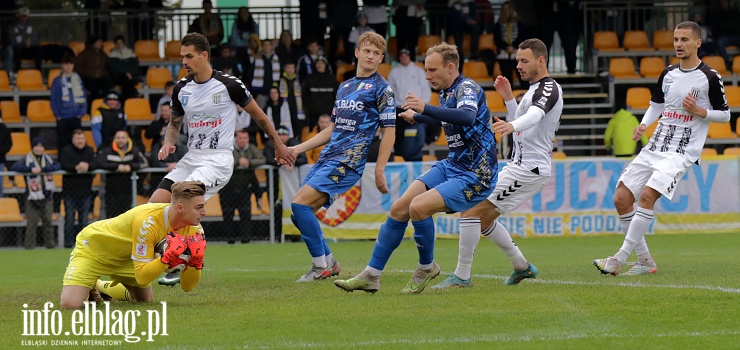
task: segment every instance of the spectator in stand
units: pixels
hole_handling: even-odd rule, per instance
[[[305,140],[300,140],[303,142],[310,139],[331,125],[331,116],[328,114],[323,114],[319,116],[317,124],[307,136]],[[306,152],[307,160],[309,164],[313,164],[317,163],[320,156],[321,151],[324,149],[325,145],[321,145]]]
[[[637,141],[633,140],[633,131],[640,123],[633,113],[626,109],[622,108],[611,118],[605,131],[604,138],[604,142],[607,153],[613,150],[613,154],[617,157],[630,157],[634,155],[637,147]],[[642,147],[646,146],[651,135],[644,133],[641,137]]]
[[[88,216],[93,196],[91,189],[94,175],[89,172],[95,169],[95,153],[91,146],[86,145],[85,133],[80,129],[75,129],[72,134],[72,143],[59,151],[59,161],[62,169],[70,174],[64,174],[62,180],[62,195],[65,207],[64,244],[65,249],[74,247],[77,233],[88,224]],[[79,230],[75,225],[75,215],[77,216]]]
[[[349,50],[349,35],[356,22],[356,18],[358,11],[358,6],[356,1],[338,0],[327,0],[328,22],[330,29],[330,52],[328,56],[332,62],[341,61],[347,63],[353,62],[354,52]]]
[[[42,66],[42,54],[39,39],[39,35],[30,20],[30,11],[28,7],[20,7],[16,14],[16,22],[10,27],[9,34],[13,49],[13,68],[16,73],[21,67],[21,59],[34,59],[36,69],[41,70]]]
[[[255,174],[255,168],[265,164],[265,158],[263,152],[249,143],[249,132],[245,129],[236,129],[233,154],[235,159],[234,164],[234,171],[229,182],[220,193],[220,202],[223,214],[223,222],[227,225],[223,228],[247,235],[242,237],[242,242],[245,243],[249,240],[248,236],[251,231],[251,195],[254,193],[258,203],[261,196],[261,192],[258,181]],[[239,222],[235,224],[233,220],[236,209],[239,213]]]
[[[536,6],[538,18],[545,18],[539,20],[540,30],[540,36],[548,48],[548,52],[552,52],[551,47],[553,43],[553,35],[557,32],[564,52],[568,74],[575,74],[577,61],[576,51],[581,31],[583,27],[582,23],[583,15],[580,8],[580,0],[550,0],[542,2],[541,6]],[[626,11],[627,14],[620,12],[626,24],[629,18],[632,18],[632,26],[631,30],[643,30],[645,19],[635,20],[646,15],[651,11],[641,10]],[[652,3],[646,4],[639,4],[638,1],[632,1],[633,8],[638,8],[645,5],[652,6]]]
[[[283,98],[281,98],[279,89],[276,87],[271,87],[269,94],[269,100],[264,110],[266,115],[268,116],[268,119],[276,130],[280,127],[285,127],[288,131],[289,137],[294,137],[295,133],[292,125],[290,109],[287,101]],[[263,134],[262,135],[263,144],[267,141],[267,137]]]
[[[117,3],[112,0],[85,0],[85,9],[95,11],[88,15],[88,19],[85,24],[86,33],[86,37],[97,36],[104,40],[108,40],[108,30],[111,25],[110,9]]]
[[[478,26],[479,33],[493,33],[494,17],[494,13],[493,9],[492,4],[489,0],[475,0]]]
[[[736,46],[740,47],[740,10],[728,0],[720,0],[718,10],[715,10],[710,22],[714,24],[714,28],[712,28],[713,38],[719,55],[724,59],[728,68],[732,68],[732,59],[727,52],[727,46]]]
[[[517,15],[516,11],[508,0],[501,5],[501,10],[498,20],[494,26],[494,39],[498,52],[497,59],[501,71],[501,75],[511,82],[513,82],[513,72],[517,65],[516,54],[519,44],[523,41],[520,22]],[[519,76],[520,87],[524,89],[528,89],[528,83],[523,81]]]
[[[420,28],[422,24],[422,17],[426,15],[426,10],[424,6],[425,0],[393,0],[391,10],[394,14],[393,21],[396,27],[397,47],[397,52],[404,48],[410,51],[411,59],[413,62],[415,59],[417,42],[420,35]]]
[[[476,21],[477,13],[477,6],[473,0],[456,0],[450,2],[448,16],[448,26],[447,26],[454,38],[457,49],[462,62],[464,56],[462,47],[465,33],[470,36],[470,57],[477,57],[478,53],[478,48],[479,34]],[[462,65],[460,65],[460,70],[462,69]]]
[[[211,50],[212,55],[217,56],[220,50],[218,49],[220,44],[224,38],[224,30],[222,21],[219,15],[212,12],[213,9],[212,0],[203,0],[202,6],[204,13],[197,17],[191,24],[188,29],[188,34],[193,32],[203,34],[208,40]]]
[[[278,55],[274,52],[272,40],[267,39],[262,42],[262,53],[254,61],[251,67],[252,70],[248,76],[251,80],[241,79],[250,86],[249,90],[261,108],[265,108],[269,97],[269,88],[279,81],[281,72],[280,61]]]
[[[102,49],[102,40],[96,37],[90,37],[86,43],[86,47],[76,58],[74,68],[81,78],[88,92],[88,109],[93,99],[102,98],[110,90],[111,82],[108,67],[108,57]]]
[[[293,137],[297,134],[300,135],[303,127],[307,125],[302,102],[302,94],[300,82],[295,72],[295,64],[291,62],[286,62],[279,84],[280,97],[286,100],[290,111],[292,128],[291,137]]]
[[[8,152],[9,152],[13,145],[11,135],[8,129],[2,121],[0,117],[0,171],[5,171],[6,156]],[[0,197],[4,196],[3,195],[3,186],[0,186]],[[4,182],[3,181],[3,176],[0,176],[0,183]]]
[[[317,124],[319,116],[323,114],[331,114],[333,109],[338,85],[335,76],[328,70],[328,60],[323,56],[319,56],[315,62],[316,71],[306,76],[305,80],[303,80],[303,90],[306,103],[304,107],[304,111],[307,118],[307,124],[309,129],[313,129]]]
[[[103,147],[110,145],[113,141],[117,132],[121,130],[126,130],[127,124],[127,117],[124,111],[117,92],[112,91],[104,98],[103,105],[91,113],[91,129],[96,148],[99,150]]]
[[[368,31],[375,32],[373,28],[368,25],[368,21],[367,14],[361,10],[357,15],[357,24],[352,30],[349,35],[347,50],[354,52],[358,42],[359,38],[363,33]],[[352,59],[353,63],[356,59]]]
[[[286,62],[297,62],[303,54],[303,52],[299,45],[293,41],[292,33],[287,28],[281,32],[278,47],[274,50],[280,59],[281,65],[284,66]]]
[[[307,41],[306,46],[307,53],[299,58],[296,65],[296,69],[299,81],[304,81],[307,75],[314,73],[316,70],[315,62],[322,55],[322,51],[318,44],[317,40],[313,38],[309,38]]]
[[[158,111],[160,118],[154,121],[146,128],[144,137],[152,139],[152,149],[161,149],[164,137],[171,115],[170,103],[163,103],[159,105]],[[149,166],[157,168],[166,168],[166,172],[168,173],[173,170],[179,160],[184,156],[187,151],[187,147],[183,141],[187,138],[181,138],[175,145],[177,149],[164,160],[159,160],[156,152],[151,152],[149,159]],[[151,172],[149,184],[159,184],[167,173],[152,173]],[[153,187],[150,192],[154,192]],[[149,197],[152,194],[148,193]]]
[[[319,42],[320,46],[324,46],[324,38],[326,31],[328,20],[327,7],[326,0],[315,0],[305,1],[299,1],[299,15],[302,20],[300,22],[300,31],[302,38],[316,38]],[[365,1],[365,5],[367,5],[367,1]]]
[[[85,89],[82,78],[78,74],[74,72],[74,58],[70,56],[65,56],[62,58],[61,73],[52,83],[50,94],[50,104],[57,123],[57,149],[62,150],[66,145],[70,144],[70,136],[73,130],[81,129],[81,118],[87,113],[87,101]]]
[[[164,88],[164,94],[159,100],[157,103],[157,106],[161,106],[163,104],[168,104],[172,101],[171,97],[174,90],[175,83],[171,81],[169,81],[165,83]],[[161,108],[157,108],[155,119],[160,119],[161,113]]]
[[[232,26],[229,41],[230,45],[234,48],[238,57],[246,57],[247,55],[248,41],[250,36],[254,34],[259,35],[259,26],[252,16],[248,8],[246,7],[240,7],[236,18]]]
[[[97,154],[97,168],[115,172],[114,174],[106,174],[105,194],[104,198],[106,218],[116,217],[132,207],[132,181],[130,173],[149,166],[147,160],[143,153],[135,146],[127,131],[121,130],[115,134],[114,142],[100,149]]]
[[[163,4],[162,0],[123,0],[123,8],[132,9],[128,13],[129,17],[128,22],[129,37],[133,43],[140,40],[151,40],[154,36],[154,31],[156,23],[155,17],[157,9],[163,9]]]
[[[36,245],[36,236],[37,226],[40,220],[45,244],[48,249],[55,248],[54,233],[52,224],[53,204],[53,192],[55,188],[51,173],[61,169],[60,164],[56,162],[46,153],[42,138],[37,137],[32,140],[32,151],[13,165],[10,170],[25,173],[31,173],[26,175],[26,190],[25,194],[27,198],[25,209],[27,224],[25,239],[25,249],[33,249]]]
[[[234,77],[241,77],[241,72],[239,68],[240,61],[238,57],[234,55],[232,50],[229,44],[222,44],[220,47],[220,54],[212,58],[212,65],[213,69],[217,70]]]
[[[144,137],[152,140],[152,149],[157,149],[161,148],[161,141],[165,134],[171,115],[170,104],[165,102],[159,105],[158,112],[160,116],[148,126],[145,130]],[[157,148],[153,147],[156,145],[160,146]]]
[[[387,10],[388,0],[364,0],[363,10],[367,17],[367,23],[375,32],[385,38],[387,33],[388,23],[388,15]]]
[[[133,50],[127,47],[123,36],[119,35],[114,38],[114,47],[110,52],[108,56],[108,62],[109,74],[111,75],[113,85],[121,86],[121,97],[123,101],[133,97],[138,97],[139,94],[135,86],[139,78],[139,61]]]

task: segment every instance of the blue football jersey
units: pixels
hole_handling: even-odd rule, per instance
[[[331,139],[322,151],[320,155],[319,161],[337,160],[361,174],[363,173],[369,147],[379,127],[395,127],[395,103],[393,91],[385,79],[376,72],[368,77],[356,77],[340,84],[331,118],[334,125]]]
[[[476,175],[485,186],[496,185],[490,183],[495,174],[491,171],[497,169],[496,144],[494,135],[491,129],[490,118],[490,112],[487,106],[485,94],[482,88],[470,78],[459,75],[448,89],[440,91],[440,106],[446,108],[468,109],[476,113],[476,118],[473,126],[456,126],[448,123],[442,122],[449,148],[448,161],[453,165],[461,169],[475,172]]]

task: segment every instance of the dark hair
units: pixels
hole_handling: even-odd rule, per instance
[[[246,133],[248,136],[249,132],[247,128],[240,128],[235,131],[238,133]]]
[[[91,47],[96,42],[99,40],[103,40],[99,37],[94,35],[92,35],[87,39],[86,44],[86,48],[89,47]]]
[[[159,105],[160,109],[163,106],[171,107],[170,103],[169,102],[165,102]]]
[[[113,41],[114,43],[118,41],[119,40],[123,41],[124,43],[126,42],[124,36],[122,35],[116,35],[118,36],[114,37]]]
[[[199,33],[188,33],[182,38],[181,42],[181,46],[186,46],[190,45],[194,46],[195,50],[200,53],[203,52],[208,52],[210,55],[210,46],[207,38],[203,35]]]
[[[546,46],[541,40],[534,38],[524,40],[519,46],[518,49],[524,50],[525,49],[531,49],[536,59],[540,57],[545,57],[545,64],[547,64],[548,58],[548,52]]]
[[[80,134],[84,135],[84,131],[81,129],[74,129],[72,133],[74,135]]]
[[[74,64],[75,60],[74,56],[73,56],[69,54],[64,54],[61,58],[61,62],[62,64],[66,63],[70,63]]]
[[[171,81],[167,81],[164,86],[164,89],[166,89],[170,87],[175,86],[175,83]]]
[[[702,36],[702,30],[700,26],[696,23],[692,21],[685,21],[676,25],[675,29],[690,29],[696,37],[696,38],[700,39]]]

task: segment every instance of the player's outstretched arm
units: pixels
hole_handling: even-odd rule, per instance
[[[302,143],[292,147],[295,155],[300,154],[326,144],[331,140],[331,136],[333,132],[335,124],[332,122],[329,126],[314,136],[310,139],[303,142]]]
[[[191,267],[187,267],[181,274],[180,283],[181,288],[184,292],[188,292],[194,289],[200,281],[202,273],[202,270],[196,269]]]
[[[278,164],[294,165],[295,157],[282,142],[280,142],[276,131],[273,125],[269,121],[263,110],[258,106],[257,101],[253,100],[243,107],[257,123],[258,127],[265,132],[270,140],[272,140],[275,146],[275,153]]]
[[[184,117],[181,115],[178,116],[173,114],[170,119],[165,134],[165,138],[161,148],[158,153],[158,159],[163,161],[172,153],[174,153],[176,149],[176,145],[179,135],[180,131],[182,128]]]
[[[376,186],[381,193],[385,194],[389,192],[385,175],[385,168],[394,145],[395,137],[395,127],[387,127],[383,129],[383,136],[379,148],[378,157],[376,162],[375,175],[375,180]]]
[[[501,96],[504,101],[514,100],[514,98],[511,85],[507,78],[503,77],[504,76],[499,75],[494,82],[494,86],[497,93]]]

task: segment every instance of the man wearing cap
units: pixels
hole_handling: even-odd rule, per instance
[[[91,122],[91,126],[94,142],[98,150],[103,147],[112,143],[117,131],[126,130],[127,124],[127,117],[123,110],[122,106],[119,100],[119,94],[115,91],[111,91],[105,97],[103,105],[92,112]]]
[[[27,222],[25,241],[25,249],[33,249],[36,245],[36,235],[37,225],[41,222],[45,246],[50,249],[55,247],[54,236],[54,229],[52,224],[53,202],[52,192],[55,188],[50,172],[60,170],[61,166],[45,153],[45,148],[42,137],[35,137],[32,141],[32,151],[13,165],[10,170],[29,174],[25,175],[27,201],[25,207]]]
[[[315,63],[316,71],[310,74],[302,81],[303,85],[302,91],[305,96],[304,112],[307,117],[309,130],[312,130],[317,124],[319,116],[323,114],[331,114],[334,104],[337,88],[337,81],[333,74],[329,71],[328,60],[323,56],[319,56]],[[300,130],[297,136],[300,136]]]
[[[81,117],[87,113],[87,101],[85,88],[81,78],[78,74],[74,72],[74,57],[66,55],[61,58],[61,73],[52,83],[50,94],[50,104],[57,123],[57,148],[60,150],[71,143],[71,136],[73,131],[82,128],[81,123]]]

